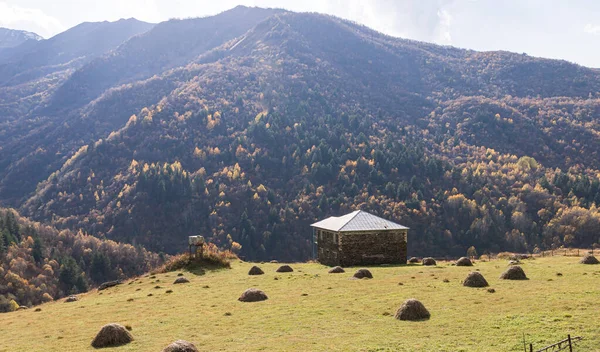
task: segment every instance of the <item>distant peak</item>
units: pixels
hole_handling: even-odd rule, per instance
[[[31,40],[39,41],[44,39],[44,38],[35,33],[22,30],[18,30],[0,27],[0,48],[5,48],[18,46],[24,42]]]

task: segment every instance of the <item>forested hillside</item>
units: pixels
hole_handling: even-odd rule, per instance
[[[409,254],[414,255],[461,255],[472,245],[479,251],[525,251],[562,246],[589,247],[600,242],[600,163],[598,157],[600,145],[600,72],[566,62],[504,52],[476,52],[389,37],[359,25],[328,16],[240,7],[205,19],[171,20],[127,41],[113,51],[80,67],[47,91],[45,102],[0,122],[19,134],[0,133],[1,199],[36,220],[48,221],[59,228],[81,229],[98,236],[138,244],[155,251],[177,252],[186,247],[186,236],[201,234],[220,246],[232,249],[248,259],[302,260],[311,257],[311,221],[360,208],[409,226]]]
[[[147,272],[161,263],[160,257],[139,247],[96,238],[82,233],[65,230],[59,231],[54,228],[30,221],[20,216],[11,209],[0,209],[0,312],[12,311],[20,305],[28,306],[54,300],[68,295],[87,291],[91,284],[95,286],[109,280],[122,279]]]

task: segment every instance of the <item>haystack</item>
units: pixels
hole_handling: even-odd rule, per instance
[[[74,295],[70,295],[70,296],[66,298],[64,302],[66,303],[75,302],[79,300],[79,298],[78,297]]]
[[[600,264],[600,261],[592,255],[590,254],[588,254],[584,256],[580,261],[581,264]]]
[[[261,268],[257,266],[254,266],[249,270],[248,275],[263,275],[264,273],[264,272]]]
[[[123,326],[119,324],[114,323],[103,326],[94,339],[91,344],[94,348],[111,347],[123,345],[129,343],[133,341],[133,337],[129,331]]]
[[[164,352],[199,352],[199,351],[195,346],[195,345],[187,341],[183,340],[177,340],[166,347],[161,351]]]
[[[412,257],[407,261],[410,263],[418,263],[420,260],[416,257]]]
[[[180,277],[178,277],[174,282],[174,284],[178,284],[189,283],[190,281],[186,278],[182,276]]]
[[[329,273],[344,273],[345,271],[342,267],[338,266],[334,267],[327,272]]]
[[[430,313],[421,302],[415,299],[407,299],[402,305],[395,314],[395,318],[401,320],[416,321],[421,320],[425,320],[430,318]]]
[[[473,264],[469,258],[465,257],[462,257],[455,262],[456,266],[473,266]]]
[[[516,265],[510,267],[505,271],[501,274],[500,279],[511,280],[527,280],[527,278],[523,270],[520,266]]]
[[[113,281],[105,282],[101,284],[98,288],[98,292],[99,291],[106,289],[110,287],[116,286],[121,284],[123,283],[119,280],[115,280]]]
[[[239,301],[244,302],[254,302],[263,301],[268,299],[267,295],[261,290],[254,288],[250,288],[245,291],[242,294],[238,299]]]
[[[277,272],[293,272],[293,269],[288,265],[283,265],[279,267],[276,271]]]
[[[467,276],[465,280],[463,282],[463,286],[470,287],[485,287],[489,286],[488,282],[486,280],[480,272],[474,271],[476,272],[470,272]]]
[[[373,277],[371,273],[368,269],[363,268],[358,270],[354,273],[353,277],[359,279],[367,278],[372,279]]]
[[[436,261],[432,258],[430,257],[426,257],[428,258],[423,258],[422,263],[425,266],[434,266],[436,265]]]

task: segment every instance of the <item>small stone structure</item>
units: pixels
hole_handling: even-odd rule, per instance
[[[406,264],[407,252],[407,227],[392,222],[363,211],[359,210],[340,217],[331,217],[310,225],[314,230],[318,261],[324,265],[337,266],[371,265],[384,264]]]

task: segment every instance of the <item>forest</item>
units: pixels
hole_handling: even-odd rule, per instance
[[[68,230],[59,231],[52,227],[33,222],[18,215],[13,209],[0,209],[0,274],[0,312],[7,312],[15,310],[21,306],[29,306],[58,299],[67,295],[85,292],[90,288],[111,280],[123,279],[142,274],[164,262],[164,257],[149,252],[142,248],[107,240],[103,240],[84,234],[80,231],[75,233]]]

